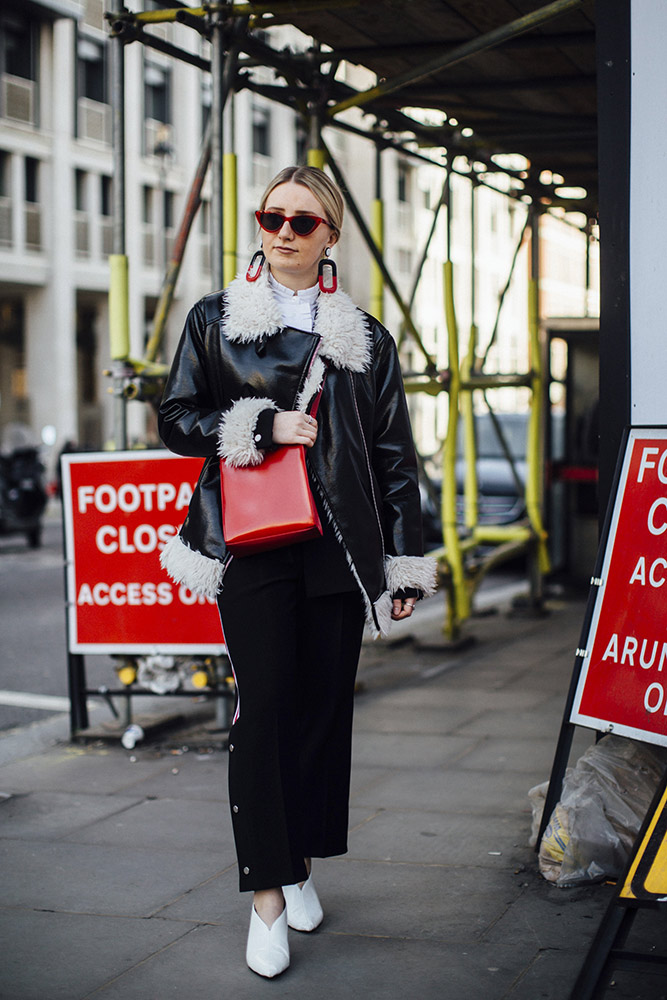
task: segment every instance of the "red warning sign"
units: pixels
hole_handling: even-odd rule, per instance
[[[161,550],[182,524],[202,466],[202,459],[175,456],[165,451],[137,451],[65,455],[62,459],[68,613],[69,652],[114,653],[196,653],[217,654],[225,652],[216,601],[200,597],[169,579],[158,563]]]
[[[583,662],[570,721],[667,746],[667,428],[633,428],[629,433],[613,510],[600,578],[593,582],[599,589],[587,638],[583,642]]]

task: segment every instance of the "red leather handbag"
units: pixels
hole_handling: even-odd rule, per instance
[[[226,547],[236,557],[273,549],[319,536],[322,532],[322,526],[309,484],[304,445],[284,445],[268,453],[260,466],[236,467],[221,459],[220,466],[223,530]],[[315,417],[322,389],[311,408],[311,415]]]

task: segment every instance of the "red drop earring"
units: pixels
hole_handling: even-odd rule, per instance
[[[326,256],[319,261],[318,270],[318,282],[321,293],[334,293],[337,289],[337,269],[334,261],[328,258],[331,250],[328,246],[325,251]]]
[[[265,255],[261,249],[256,251],[251,260],[246,273],[246,280],[249,282],[255,282],[260,276],[265,260]]]

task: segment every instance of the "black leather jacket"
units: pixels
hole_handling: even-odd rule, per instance
[[[219,458],[238,465],[260,465],[265,454],[255,446],[256,417],[267,408],[278,410],[305,409],[318,387],[326,363],[326,382],[319,409],[317,441],[307,452],[309,471],[362,593],[371,630],[385,634],[389,628],[392,593],[401,588],[414,588],[432,594],[435,583],[435,561],[423,557],[417,468],[396,345],[384,326],[354,306],[343,291],[320,296],[313,333],[284,327],[265,276],[252,285],[239,278],[223,293],[214,293],[199,301],[188,315],[160,407],[159,430],[166,447],[179,454],[206,458],[184,525],[160,557],[170,576],[194,590],[213,596],[221,589],[228,558],[222,530],[219,472]]]

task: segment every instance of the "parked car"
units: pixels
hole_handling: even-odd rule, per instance
[[[526,441],[529,413],[501,413],[496,416],[513,462],[513,468],[506,456],[490,416],[486,413],[475,417],[477,452],[476,468],[478,492],[478,524],[510,524],[524,517],[526,512],[524,497],[526,474]],[[427,479],[424,474],[420,483],[425,546],[432,549],[442,544],[441,515],[441,479],[437,476]],[[466,463],[463,453],[463,435],[460,427],[458,457],[456,465],[457,503],[457,521],[464,523],[464,487]]]
[[[524,492],[526,477],[526,438],[529,414],[525,413],[498,413],[496,417],[513,463],[509,462],[489,414],[478,415],[475,420],[477,448],[478,519],[479,524],[509,524],[521,519],[525,514]],[[457,515],[460,522],[464,521],[464,499],[465,459],[461,456],[457,461],[456,471],[457,491]],[[463,450],[460,443],[459,455]]]

